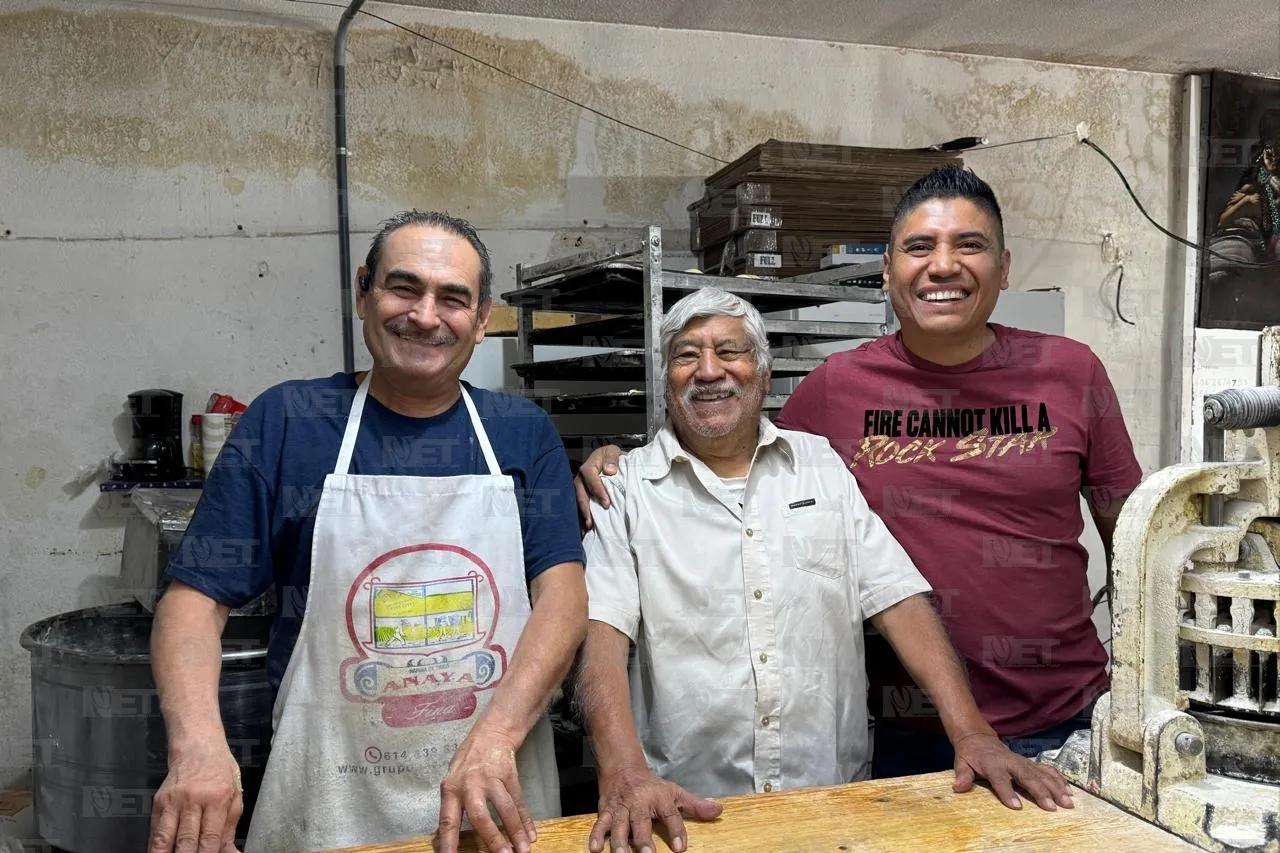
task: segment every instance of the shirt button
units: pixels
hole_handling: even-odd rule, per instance
[[[753,592],[753,597],[759,601],[762,597],[762,591],[758,589]]]
[[[763,787],[764,792],[768,793],[772,791],[773,787],[771,783],[766,782]]]
[[[770,719],[767,715],[761,718],[761,724],[766,727],[769,725]]]
[[[751,528],[747,528],[745,532],[747,537],[752,537],[753,535],[753,531]]]
[[[768,659],[768,655],[764,653],[759,655],[759,659],[761,663],[767,663]]]

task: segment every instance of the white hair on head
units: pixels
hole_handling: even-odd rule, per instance
[[[664,375],[671,355],[671,348],[676,338],[692,320],[718,316],[743,317],[745,330],[753,346],[758,376],[762,376],[772,367],[772,358],[762,316],[755,307],[745,300],[718,287],[706,286],[682,298],[672,306],[664,316],[660,326],[660,353]]]

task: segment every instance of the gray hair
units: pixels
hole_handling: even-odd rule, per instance
[[[672,306],[664,316],[660,328],[660,350],[662,370],[665,374],[675,339],[691,321],[699,318],[720,316],[743,317],[746,332],[753,346],[758,376],[762,376],[772,367],[772,356],[762,316],[754,306],[737,296],[717,287],[706,286],[682,298]]]
[[[421,211],[415,209],[401,212],[384,221],[372,241],[365,261],[366,273],[358,283],[361,290],[368,292],[374,282],[384,246],[390,234],[402,227],[417,225],[439,229],[467,241],[476,252],[480,260],[481,266],[479,283],[478,304],[482,305],[492,300],[492,265],[489,251],[470,222],[443,212],[435,211]]]

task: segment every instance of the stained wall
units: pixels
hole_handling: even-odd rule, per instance
[[[128,441],[122,406],[129,391],[173,387],[198,405],[215,389],[247,399],[278,380],[341,370],[330,58],[337,9],[278,0],[221,0],[219,12],[184,3],[123,4],[11,0],[0,14],[0,321],[0,540],[6,545],[0,600],[0,786],[21,777],[31,760],[28,661],[17,634],[35,619],[114,598],[123,526],[118,509],[76,480]],[[1169,76],[796,40],[456,13],[376,4],[371,9],[544,88],[725,161],[767,138],[878,146],[918,146],[972,134],[996,142],[1069,132],[1083,120],[1158,219],[1171,215],[1177,176],[1178,79]],[[666,225],[672,246],[685,241],[686,208],[715,161],[629,128],[407,33],[361,17],[350,40],[349,121],[354,252],[360,256],[378,220],[404,207],[443,208],[477,222],[494,250],[499,291],[511,288],[516,262],[536,262],[644,224]],[[1181,333],[1165,307],[1181,283],[1171,246],[1143,221],[1103,158],[1067,138],[972,153],[967,160],[999,190],[1014,258],[1013,287],[1065,289],[1068,333],[1092,345],[1113,374],[1143,466],[1149,471],[1171,452],[1162,436],[1166,391],[1175,387],[1164,355]],[[1099,232],[1115,232],[1124,261],[1123,324],[1114,313],[1116,279],[1100,255]]]

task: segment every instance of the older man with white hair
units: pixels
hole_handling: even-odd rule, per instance
[[[964,673],[927,596],[931,589],[864,499],[854,479],[825,438],[775,428],[760,412],[771,377],[771,356],[761,316],[750,304],[720,289],[704,288],[675,303],[660,326],[669,422],[649,444],[621,458],[619,475],[605,479],[610,506],[592,505],[593,523],[585,541],[590,623],[579,671],[578,694],[596,753],[601,791],[599,816],[588,844],[591,852],[603,850],[607,834],[616,853],[653,850],[652,820],[661,820],[677,853],[688,841],[681,815],[702,820],[718,817],[722,808],[709,797],[838,784],[867,778],[870,770],[863,623],[867,619],[885,636],[936,704],[957,754],[955,790],[964,791],[983,775],[1006,806],[1020,807],[1013,785],[1016,781],[1046,810],[1072,805],[1066,784],[1055,771],[1012,754],[982,717],[966,685]],[[629,651],[634,641],[638,654],[628,676]]]

